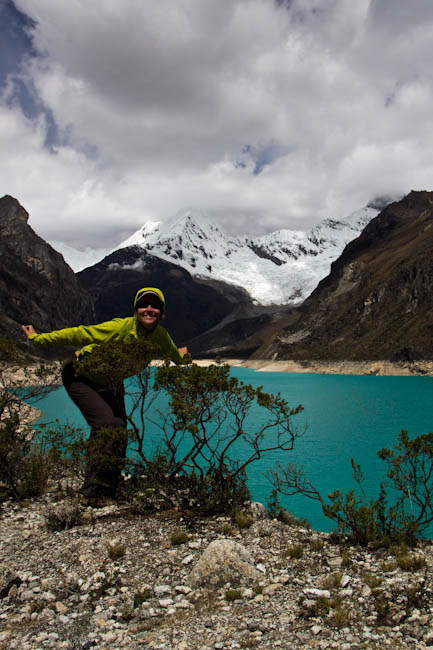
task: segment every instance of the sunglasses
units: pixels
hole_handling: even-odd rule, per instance
[[[137,309],[141,309],[145,308],[150,307],[153,309],[156,309],[160,311],[162,310],[162,306],[161,302],[157,301],[152,301],[143,299],[139,301],[137,305]]]

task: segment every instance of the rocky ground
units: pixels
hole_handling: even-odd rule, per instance
[[[342,543],[335,535],[316,532],[270,519],[259,503],[253,507],[253,519],[241,518],[237,523],[225,516],[206,519],[187,518],[176,512],[137,515],[128,504],[113,504],[99,509],[86,507],[53,487],[44,497],[23,503],[7,502],[2,505],[0,524],[0,649],[13,650],[59,649],[78,650],[157,649],[164,650],[231,650],[243,648],[286,649],[336,649],[341,650],[423,648],[433,645],[433,621],[432,545],[423,540],[416,549],[365,549]]]

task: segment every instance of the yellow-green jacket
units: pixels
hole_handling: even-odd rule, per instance
[[[47,333],[29,335],[29,339],[38,346],[51,345],[63,346],[68,345],[81,346],[80,354],[91,352],[95,346],[112,341],[133,341],[139,339],[145,339],[154,345],[158,346],[162,357],[167,357],[175,363],[180,364],[183,358],[167,331],[159,324],[151,331],[146,329],[133,317],[117,318],[95,325],[85,325],[57,330]]]

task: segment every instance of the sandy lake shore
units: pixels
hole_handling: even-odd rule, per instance
[[[278,372],[301,373],[367,375],[386,376],[433,376],[433,361],[400,362],[378,361],[296,361],[284,360],[280,361],[260,360],[222,359],[223,362],[236,367],[250,368],[260,372]],[[193,361],[199,365],[206,366],[216,362],[212,359],[201,359]]]

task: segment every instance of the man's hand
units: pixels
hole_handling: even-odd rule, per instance
[[[28,337],[33,334],[36,334],[33,325],[22,325],[21,328],[22,330],[26,335]]]

